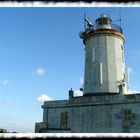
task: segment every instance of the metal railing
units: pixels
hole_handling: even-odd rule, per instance
[[[122,33],[122,29],[119,25],[113,24],[111,24],[111,28],[121,33]]]
[[[122,28],[118,25],[114,24],[110,24],[109,27],[109,29],[111,29],[119,32],[122,33]],[[95,30],[97,30],[97,25],[96,25],[92,28]],[[106,24],[106,26],[107,26],[107,25]],[[102,29],[103,29],[103,28],[102,27]],[[107,29],[107,28],[106,27],[106,29]]]

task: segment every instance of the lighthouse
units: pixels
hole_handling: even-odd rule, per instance
[[[84,81],[84,88],[83,86],[84,95],[106,94],[113,93],[118,93],[127,94],[128,92],[127,77],[125,65],[124,52],[124,45],[125,39],[123,35],[121,27],[113,23],[110,17],[105,14],[101,14],[100,17],[95,20],[95,24],[94,25],[89,21],[85,18],[85,23],[86,21],[87,25],[84,31],[79,34],[81,39],[83,39],[83,42],[85,46],[85,60]]]
[[[124,55],[124,48],[125,38],[122,31],[121,27],[115,24],[109,16],[105,14],[101,14],[95,21],[93,25],[86,17],[84,20],[86,24],[84,31],[80,32],[80,38],[83,40],[85,52],[85,60],[84,79],[83,96],[74,96],[74,92],[72,88],[68,91],[69,99],[67,100],[63,100],[45,101],[42,106],[43,110],[43,121],[35,124],[35,132],[40,133],[130,133],[140,133],[140,115],[139,111],[140,103],[140,93],[134,94],[128,94],[129,80],[128,73],[126,69]]]

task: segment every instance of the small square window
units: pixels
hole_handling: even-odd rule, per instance
[[[123,114],[124,112],[124,119],[128,121],[132,120],[132,113],[130,109],[126,109],[128,110],[124,110]]]

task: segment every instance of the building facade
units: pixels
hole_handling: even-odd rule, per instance
[[[85,23],[87,24],[84,31],[80,32],[80,36],[85,46],[85,70],[84,77],[83,96],[75,97],[72,88],[69,92],[69,100],[51,101],[46,101],[42,107],[43,109],[43,121],[35,124],[35,132],[40,133],[42,132],[47,133],[101,133],[106,133],[140,132],[140,94],[128,94],[128,79],[129,79],[125,65],[124,54],[124,49],[123,47],[125,40],[124,36],[123,36],[121,27],[113,24],[111,18],[104,14],[102,14],[95,22],[94,26],[89,20],[85,18]]]
[[[129,132],[136,133],[140,132],[140,94],[130,95],[121,95],[121,93],[117,93],[119,94],[112,94],[96,96],[90,96],[92,97],[87,96],[75,97],[69,98],[69,100],[55,101],[45,102],[43,106],[42,107],[44,111],[43,118],[43,122],[40,123],[36,123],[36,125],[35,132],[40,133],[40,132],[45,133],[100,133],[127,133]]]

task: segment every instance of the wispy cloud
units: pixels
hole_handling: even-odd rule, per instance
[[[9,106],[13,105],[15,103],[11,100],[5,100],[1,102],[4,103],[2,104]]]
[[[84,82],[84,78],[82,77],[80,77],[80,84],[82,84],[83,86]]]
[[[10,81],[8,80],[0,80],[0,84],[5,85],[9,85],[10,83]]]
[[[131,52],[133,57],[139,57],[140,55],[140,50],[134,50]]]
[[[37,103],[42,104],[45,102],[43,101],[51,101],[53,99],[51,97],[45,94],[43,94],[39,96],[36,98]]]
[[[45,70],[42,68],[37,68],[34,72],[35,75],[40,76],[44,76],[45,74]]]

